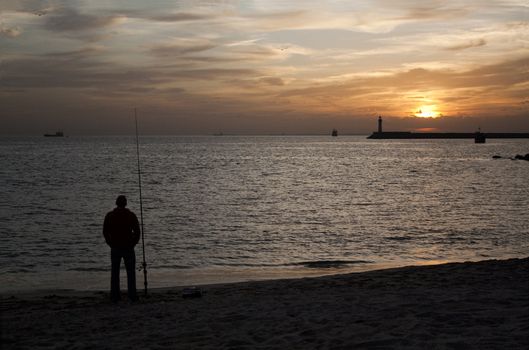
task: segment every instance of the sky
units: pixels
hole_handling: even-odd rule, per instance
[[[91,1],[1,0],[0,8],[0,135],[36,135],[61,129],[71,135],[98,135],[129,134],[134,132],[134,107],[138,110],[141,132],[147,134],[325,134],[336,128],[342,133],[368,133],[375,130],[377,116],[383,116],[385,130],[440,131],[512,131],[529,132],[529,0],[431,0],[281,1],[269,0],[229,1],[147,1],[141,0]]]

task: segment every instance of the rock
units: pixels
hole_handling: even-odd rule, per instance
[[[522,155],[518,154],[513,158],[510,159],[514,160],[524,160],[529,161],[529,152],[528,154]]]

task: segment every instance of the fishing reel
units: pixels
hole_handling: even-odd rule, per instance
[[[146,262],[142,262],[142,263],[138,265],[138,271],[143,271],[147,269],[147,264]]]

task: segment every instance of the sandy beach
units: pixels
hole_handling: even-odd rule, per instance
[[[108,292],[83,292],[61,291],[1,296],[2,344],[3,349],[206,349],[455,349],[529,349],[529,258],[411,267],[311,278],[202,286],[203,297],[194,299],[182,299],[182,287],[154,290],[136,304],[125,302],[116,305],[109,303]]]

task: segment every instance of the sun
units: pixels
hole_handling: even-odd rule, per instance
[[[421,105],[413,114],[413,116],[421,118],[437,118],[441,116],[441,113],[437,110],[437,106],[435,105]]]

